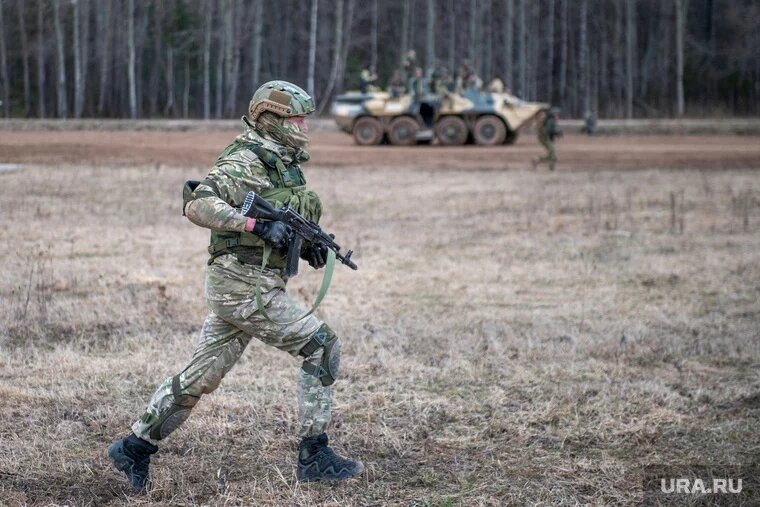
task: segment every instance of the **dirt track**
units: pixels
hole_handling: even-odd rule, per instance
[[[158,132],[70,131],[0,132],[0,162],[40,164],[130,165],[209,166],[235,133],[227,131]],[[559,170],[594,169],[688,168],[702,169],[760,168],[760,143],[757,137],[724,135],[701,136],[626,136],[604,137],[567,136],[558,143]],[[311,151],[313,164],[328,167],[412,167],[424,169],[446,168],[513,169],[529,167],[531,159],[542,152],[534,136],[524,134],[515,145],[490,148],[474,146],[455,147],[421,146],[408,148],[387,146],[357,147],[347,134],[320,130],[312,135]]]

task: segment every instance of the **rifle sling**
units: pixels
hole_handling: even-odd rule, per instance
[[[279,322],[272,319],[266,311],[261,292],[261,278],[257,276],[255,292],[255,298],[258,308],[262,313],[266,319],[278,325],[289,325],[300,321],[312,314],[318,307],[327,293],[330,285],[335,263],[336,256],[333,250],[328,248],[328,254],[323,277],[319,293],[310,310],[301,316],[291,321]],[[267,244],[264,247],[261,269],[264,270],[271,252],[271,246]]]

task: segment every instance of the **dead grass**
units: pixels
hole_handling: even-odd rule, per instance
[[[339,270],[320,314],[344,337],[344,355],[331,436],[339,450],[364,460],[368,472],[356,483],[336,485],[299,485],[294,478],[296,360],[254,343],[217,392],[204,398],[187,424],[163,445],[153,467],[156,490],[135,498],[105,458],[105,445],[126,432],[159,381],[178,370],[188,358],[204,315],[202,295],[206,234],[180,217],[180,182],[201,172],[166,168],[34,167],[1,176],[0,204],[3,275],[0,294],[0,505],[631,505],[638,502],[644,465],[670,463],[758,463],[760,412],[760,176],[754,171],[581,171],[570,174],[370,168],[358,171],[313,168],[307,174],[327,205],[325,224],[345,246],[356,247],[360,271]],[[316,292],[318,273],[294,279],[290,291],[309,301]],[[673,208],[671,193],[683,199]]]

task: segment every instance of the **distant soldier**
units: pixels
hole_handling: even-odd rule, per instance
[[[378,77],[375,71],[375,66],[370,66],[361,70],[360,79],[360,83],[359,87],[362,94],[365,94],[369,91],[375,91],[376,88],[374,84],[377,81]]]
[[[466,59],[461,65],[458,71],[456,79],[455,92],[460,93],[465,90],[467,81],[469,80],[472,73],[472,71],[468,61]]]
[[[482,86],[483,83],[481,78],[476,74],[469,61],[465,60],[460,68],[456,89],[458,93],[468,90],[479,90]]]
[[[455,82],[451,75],[449,71],[446,67],[441,67],[440,74],[436,84],[436,93],[446,94],[455,91]]]
[[[591,110],[587,110],[584,116],[584,125],[581,132],[591,136],[595,135],[597,126],[597,119],[595,114]]]
[[[403,67],[404,77],[408,79],[413,77],[416,66],[416,52],[413,48],[407,52],[403,62]]]
[[[404,94],[405,90],[404,80],[402,76],[401,71],[395,70],[389,82],[389,92],[392,98],[397,98]]]
[[[542,112],[536,117],[537,133],[538,140],[546,150],[546,155],[542,157],[537,158],[532,161],[534,170],[539,164],[547,162],[550,171],[554,171],[557,160],[554,144],[555,139],[559,138],[563,135],[558,123],[558,117],[559,109],[555,108],[551,108],[546,112]]]
[[[413,95],[415,100],[420,100],[421,98],[427,91],[426,81],[422,69],[418,66],[414,71],[413,77],[409,81],[409,90]]]
[[[441,84],[440,81],[442,73],[446,68],[439,62],[441,61],[436,61],[434,65],[428,69],[428,74],[429,88],[432,93],[440,93],[444,90],[439,89]]]
[[[473,71],[470,75],[468,79],[465,83],[466,89],[473,90],[481,90],[483,86],[483,80]]]

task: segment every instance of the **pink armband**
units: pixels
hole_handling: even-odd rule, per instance
[[[252,232],[257,221],[253,218],[247,218],[247,220],[244,229],[247,232]]]

